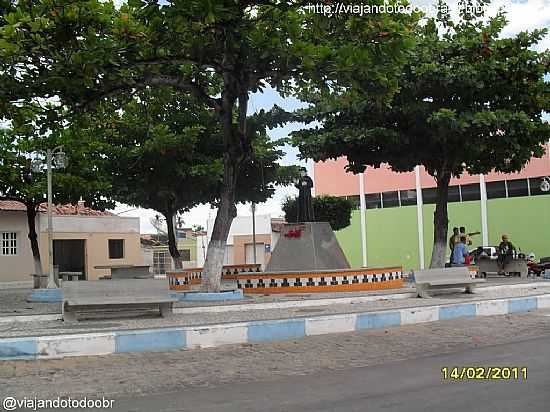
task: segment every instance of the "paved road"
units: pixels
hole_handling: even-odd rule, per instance
[[[117,400],[113,410],[120,411],[322,411],[450,411],[457,410],[471,412],[481,411],[548,412],[542,403],[550,404],[550,310],[499,316],[467,318],[351,333],[314,336],[290,341],[255,344],[229,345],[215,348],[152,353],[133,353],[34,361],[0,361],[0,399],[10,396],[20,400],[26,397],[49,400],[63,397],[96,399],[104,397]],[[442,382],[440,372],[441,366],[484,365],[498,365],[529,366],[528,382]],[[504,404],[494,406],[489,401]]]
[[[184,390],[179,392],[141,397],[124,398],[116,400],[116,409],[127,411],[184,411],[205,412],[286,411],[290,412],[371,411],[398,412],[461,411],[540,412],[547,411],[550,404],[550,336],[513,343],[468,350],[454,353],[361,368],[354,368],[302,376],[295,376],[263,382],[225,385],[213,388]],[[499,365],[528,366],[527,380],[509,381],[444,381],[441,376],[440,367],[474,365],[478,366]]]

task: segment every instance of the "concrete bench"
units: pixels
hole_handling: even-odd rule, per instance
[[[477,284],[486,282],[486,279],[476,279],[472,278],[467,267],[452,267],[448,268],[439,268],[414,271],[415,284],[418,296],[421,297],[426,298],[430,297],[429,292],[430,289],[443,289],[464,287],[466,293],[472,293]]]
[[[62,314],[65,321],[77,321],[79,313],[92,313],[104,315],[100,317],[112,317],[123,313],[155,309],[159,309],[161,317],[172,313],[173,303],[178,300],[172,297],[165,281],[150,279],[124,279],[122,280],[64,282],[62,286],[63,296]]]
[[[517,274],[522,278],[526,278],[528,274],[528,270],[527,263],[526,259],[522,259],[516,258],[517,259],[512,259],[504,265],[504,273],[505,273],[511,276]],[[493,273],[498,274],[500,271],[497,260],[486,257],[480,257],[476,263],[479,268],[479,272],[482,276],[486,277],[488,273]]]

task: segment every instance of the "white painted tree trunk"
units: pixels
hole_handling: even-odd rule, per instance
[[[222,271],[226,248],[226,241],[220,240],[211,240],[209,244],[204,268],[201,289],[207,292],[220,292],[221,280]]]

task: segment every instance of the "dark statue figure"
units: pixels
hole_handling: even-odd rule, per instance
[[[311,178],[307,175],[306,171],[302,171],[301,176],[296,185],[295,186],[299,189],[299,194],[297,202],[297,222],[314,222],[314,215],[311,191],[313,187],[313,182]]]

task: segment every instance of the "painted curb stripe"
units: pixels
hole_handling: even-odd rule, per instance
[[[298,338],[306,336],[305,329],[305,319],[296,319],[292,320],[283,320],[259,322],[253,322],[248,325],[248,342],[261,342],[281,340],[285,340],[294,338]]]
[[[508,301],[508,312],[510,313],[525,312],[537,309],[537,297],[529,297],[527,298],[513,299]]]
[[[476,316],[476,304],[457,304],[459,305],[445,306],[440,307],[439,312],[439,320],[445,320],[463,317],[472,317]]]
[[[370,329],[375,328],[383,328],[393,326],[399,326],[401,323],[401,311],[393,311],[391,312],[384,312],[359,314],[357,315],[356,330]]]
[[[247,334],[248,330],[247,325],[238,324],[233,326],[227,325],[218,325],[211,327],[198,327],[194,329],[188,329],[185,331],[186,335],[186,347],[191,349],[198,347],[203,348],[214,347],[229,344],[240,344],[249,342]]]
[[[435,306],[431,306],[429,307],[421,307],[405,309],[401,309],[401,325],[408,325],[420,323],[431,322],[439,320],[439,307]]]
[[[322,316],[305,320],[306,335],[309,336],[338,333],[352,332],[356,330],[357,314],[344,314],[342,315],[334,315]]]
[[[156,329],[158,330],[132,331],[115,332],[115,349],[116,353],[135,352],[162,351],[182,348],[186,347],[186,333],[181,329]]]
[[[25,359],[35,359],[38,352],[37,343],[37,338],[33,337],[28,338],[20,338],[0,339],[0,359],[8,360]]]
[[[34,337],[10,338],[0,338],[0,360],[39,359],[46,359],[70,356],[103,355],[113,353],[156,351],[162,351],[185,348],[210,347],[231,344],[262,342],[299,338],[308,336],[404,325],[475,316],[488,316],[524,312],[544,308],[550,308],[550,294],[535,296],[498,299],[459,304],[439,305],[373,312],[314,316],[307,318],[244,322],[213,325],[158,329]]]
[[[59,358],[72,356],[105,355],[115,353],[116,349],[115,340],[115,334],[111,332],[109,333],[94,333],[81,335],[65,336],[62,340],[55,336],[38,337],[38,358],[45,359]]]
[[[476,303],[477,308],[476,309],[476,316],[485,316],[502,315],[508,313],[508,301],[504,300],[493,300],[489,301],[485,301]]]

